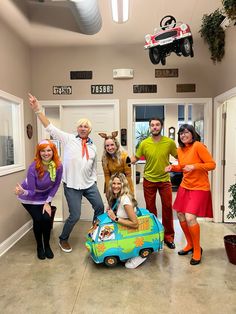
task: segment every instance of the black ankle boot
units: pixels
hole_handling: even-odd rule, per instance
[[[51,249],[50,246],[46,246],[48,247],[45,247],[45,255],[48,259],[52,259],[54,256],[54,254]]]
[[[38,247],[40,248],[37,248],[37,254],[38,258],[42,260],[45,259],[45,252],[43,248],[42,247]]]

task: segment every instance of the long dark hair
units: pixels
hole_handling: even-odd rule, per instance
[[[187,131],[191,132],[192,136],[192,143],[196,142],[194,141],[199,141],[200,143],[201,139],[201,138],[199,134],[198,134],[193,126],[189,124],[184,124],[180,126],[178,133],[178,142],[180,147],[185,147],[185,144],[181,141],[180,136],[181,133],[185,131],[183,130],[189,130]]]

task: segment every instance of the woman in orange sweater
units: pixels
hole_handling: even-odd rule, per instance
[[[104,140],[104,150],[102,158],[102,164],[104,173],[105,181],[105,186],[104,191],[108,197],[109,182],[113,174],[118,173],[122,173],[126,176],[131,194],[135,193],[134,192],[133,184],[131,176],[132,176],[131,167],[131,160],[126,151],[121,150],[119,141],[117,139],[118,131],[113,131],[110,136],[105,133],[98,133]]]
[[[178,142],[180,147],[178,149],[178,165],[170,165],[165,168],[167,172],[172,171],[176,172],[183,171],[183,178],[179,188],[177,194],[173,207],[177,212],[178,218],[182,229],[185,235],[187,241],[187,245],[177,253],[180,255],[186,255],[190,253],[193,253],[190,263],[192,265],[196,265],[201,262],[202,252],[203,251],[200,245],[200,227],[197,221],[197,217],[213,217],[212,204],[210,185],[208,177],[208,171],[214,170],[216,166],[215,162],[204,144],[200,142],[200,137],[197,133],[192,125],[185,124],[180,127],[178,134]]]

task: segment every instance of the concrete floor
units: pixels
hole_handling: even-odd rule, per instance
[[[70,253],[63,253],[58,246],[58,236],[62,228],[62,223],[54,223],[51,242],[55,256],[53,260],[40,260],[36,257],[34,237],[32,230],[4,255],[0,259],[0,280],[1,284],[0,295],[0,313],[39,314],[102,313],[169,313],[173,314],[198,313],[216,314],[220,313],[229,314],[236,314],[236,266],[228,262],[224,248],[223,235],[236,232],[235,226],[205,222],[201,224],[202,246],[204,251],[201,265],[193,266],[189,264],[190,256],[178,256],[176,251],[184,245],[184,240],[177,221],[175,223],[177,250],[171,250],[166,247],[158,253],[152,254],[145,263],[135,270],[126,269],[121,263],[114,268],[108,268],[102,264],[96,265],[89,256],[84,244],[86,233],[91,223],[81,221],[76,226],[71,236],[71,243],[74,250]]]
[[[56,222],[52,233],[51,245],[55,255],[53,260],[40,260],[36,257],[34,237],[32,230],[4,255],[0,259],[0,313],[7,314],[81,314],[106,313],[129,314],[149,313],[170,314],[236,314],[236,265],[229,264],[224,248],[223,235],[236,233],[236,225],[217,224],[209,222],[201,222],[201,244],[203,251],[202,264],[193,267],[189,263],[191,256],[178,256],[177,251],[183,247],[185,242],[177,220],[175,220],[176,244],[176,250],[171,250],[166,247],[160,252],[152,254],[144,264],[134,270],[126,269],[122,263],[113,268],[108,268],[102,264],[96,265],[90,257],[84,245],[87,232],[91,224],[81,220],[72,231],[70,242],[74,250],[70,253],[63,253],[58,246],[58,237],[64,224]],[[140,207],[145,207],[142,189],[142,184],[136,185],[137,199]],[[157,207],[160,208],[160,200],[157,196]],[[161,212],[158,217],[161,219]]]

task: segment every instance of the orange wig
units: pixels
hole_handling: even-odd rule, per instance
[[[36,164],[36,169],[40,178],[42,178],[44,174],[44,169],[42,161],[40,154],[40,151],[44,149],[48,146],[52,149],[53,154],[52,159],[54,162],[56,166],[56,169],[60,166],[61,162],[59,157],[57,149],[54,143],[51,141],[47,139],[42,141],[36,146],[36,152],[34,160],[35,160]]]

